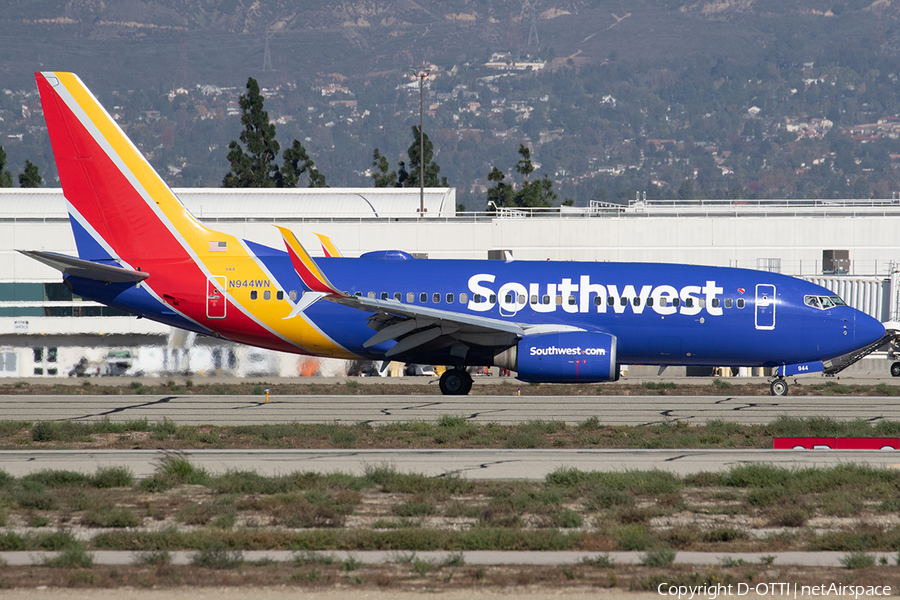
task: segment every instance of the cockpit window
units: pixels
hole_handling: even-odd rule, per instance
[[[804,298],[804,303],[809,306],[823,310],[835,307],[836,306],[846,306],[846,304],[839,296],[820,296],[806,295]]]

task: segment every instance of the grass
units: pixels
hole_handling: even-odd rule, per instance
[[[880,420],[875,424],[862,420],[842,421],[827,417],[797,418],[782,416],[765,425],[743,425],[717,420],[698,425],[675,421],[649,426],[623,426],[603,425],[595,416],[573,425],[555,421],[535,421],[513,425],[473,422],[457,415],[443,415],[435,422],[388,423],[374,427],[367,424],[316,424],[286,423],[267,425],[183,427],[168,419],[153,424],[143,420],[121,423],[99,422],[3,422],[0,426],[0,449],[30,448],[51,445],[56,448],[80,448],[101,447],[95,436],[115,432],[115,438],[104,438],[103,447],[178,449],[209,448],[361,448],[615,448],[630,449],[681,448],[772,448],[772,437],[900,437],[900,422]]]

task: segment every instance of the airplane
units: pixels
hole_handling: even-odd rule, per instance
[[[39,71],[35,75],[79,256],[37,251],[21,252],[61,271],[66,285],[75,294],[136,315],[204,335],[284,352],[351,359],[449,365],[439,382],[442,394],[468,394],[473,384],[466,366],[497,366],[513,371],[524,382],[601,382],[618,380],[621,364],[680,365],[772,367],[771,393],[787,395],[786,376],[816,372],[835,373],[888,341],[892,336],[878,320],[850,307],[826,288],[785,275],[745,269],[671,264],[549,261],[417,259],[400,250],[369,252],[355,258],[343,256],[325,235],[320,237],[326,257],[313,258],[289,229],[278,227],[285,246],[283,250],[209,229],[191,214],[75,74]]]

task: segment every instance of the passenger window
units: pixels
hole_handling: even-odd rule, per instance
[[[371,291],[367,293],[368,297],[368,298],[373,299],[375,298],[375,293]]]
[[[561,306],[563,302],[563,297],[561,296],[555,296],[555,302],[557,306]]]
[[[258,292],[255,290],[254,290],[250,292],[250,299],[252,300],[256,300],[258,296]]]
[[[698,306],[701,308],[705,308],[706,306],[706,299],[704,298],[700,298],[702,299],[698,299]]]
[[[448,304],[452,304],[454,301],[454,294],[452,293],[447,293],[446,296],[446,301]]]
[[[633,305],[636,306],[640,306],[641,301],[640,297],[635,297],[633,300]]]
[[[296,290],[291,290],[289,293],[289,297],[292,302],[296,302],[298,295]]]
[[[627,306],[628,302],[628,299],[625,297],[621,297],[620,300],[620,305],[623,306]]]
[[[689,308],[693,307],[693,298],[689,297],[684,300],[685,307]]]
[[[545,305],[549,305],[550,303],[550,296],[548,295],[544,295],[542,298],[542,304]]]
[[[428,297],[427,293],[423,292],[419,294],[419,302],[423,304],[427,303]]]
[[[660,300],[660,306],[662,307],[666,307],[669,305],[669,301],[668,298],[664,297],[661,297]]]
[[[440,293],[433,293],[432,299],[433,303],[438,304],[439,304],[441,300],[441,296]]]
[[[739,309],[743,309],[745,303],[743,298],[738,298],[737,301],[737,308]]]
[[[531,295],[530,299],[530,303],[533,304],[533,305],[538,303],[538,296],[536,295]]]
[[[388,293],[386,292],[381,292],[380,296],[381,300],[387,300],[388,298]]]
[[[415,294],[412,292],[408,292],[407,295],[407,303],[413,303],[415,298]]]
[[[490,303],[494,304],[497,300],[497,298],[495,294],[491,294],[490,297]]]
[[[726,298],[725,301],[725,308],[728,309],[732,308],[733,304],[733,299],[731,298]]]
[[[357,297],[362,297],[362,292],[360,291],[358,291],[353,294]]]
[[[517,299],[517,304],[522,305],[526,304],[526,296],[520,294]]]
[[[402,294],[399,292],[395,292],[394,295],[394,299],[399,302],[400,301],[402,301]]]
[[[284,298],[284,292],[282,291],[277,291],[276,295],[276,299],[279,300],[283,300]]]
[[[711,305],[713,308],[717,308],[720,306],[720,302],[718,298],[713,298],[711,304]]]
[[[672,305],[675,307],[679,307],[680,305],[680,299],[678,298],[673,298],[672,301]]]
[[[513,302],[513,295],[511,294],[507,294],[505,297],[505,301],[508,305],[509,304]]]
[[[468,300],[468,298],[467,293],[461,293],[459,297],[459,300],[461,304],[467,304]]]
[[[596,306],[600,306],[602,303],[602,298],[598,296],[595,296],[593,300],[594,305]]]
[[[646,306],[651,307],[655,306],[654,305],[654,300],[651,296],[650,298],[647,298]]]
[[[271,292],[267,290],[263,292],[263,299],[266,300],[270,300],[271,298]]]
[[[614,297],[611,296],[607,298],[607,305],[609,306],[613,306],[614,304]]]
[[[568,303],[570,306],[574,306],[576,304],[576,300],[575,296],[571,295],[568,298]]]

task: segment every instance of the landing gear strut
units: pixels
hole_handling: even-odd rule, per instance
[[[443,395],[467,395],[471,389],[473,381],[468,372],[460,369],[449,369],[440,377],[439,386]]]
[[[777,378],[771,382],[770,386],[771,394],[774,396],[786,396],[788,393],[788,386],[786,382],[781,378]]]

